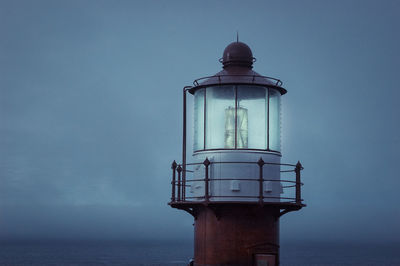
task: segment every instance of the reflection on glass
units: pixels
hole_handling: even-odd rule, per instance
[[[270,89],[269,96],[269,149],[272,150],[276,151],[280,151],[280,93],[274,89]]]
[[[248,148],[248,110],[242,107],[238,107],[237,112],[237,139],[236,148]],[[235,116],[236,112],[234,107],[228,107],[225,111],[225,148],[231,149],[235,149],[235,127],[236,121]]]
[[[267,118],[266,98],[268,97],[267,92],[267,88],[259,86],[237,85],[237,93],[238,119],[237,148],[263,149],[267,149],[267,137],[266,130]],[[243,127],[241,127],[239,121],[243,117]],[[240,132],[240,130],[246,128],[246,131]],[[246,114],[241,117],[241,113]]]
[[[204,149],[204,89],[200,89],[195,92],[194,97],[194,147],[194,151]]]
[[[227,107],[229,108],[225,109],[225,148],[231,149],[235,148],[235,108],[233,107]]]
[[[218,86],[214,87],[208,87],[206,90],[206,149],[220,149],[225,147],[226,139],[226,128],[225,124],[229,122],[229,121],[226,121],[226,116],[225,111],[231,107],[233,111],[232,115],[230,116],[234,118],[230,122],[233,129],[233,137],[234,139],[235,119],[235,114],[234,110],[235,102],[235,86]]]
[[[247,148],[248,146],[248,111],[247,109],[242,107],[238,107],[237,112],[237,148]]]

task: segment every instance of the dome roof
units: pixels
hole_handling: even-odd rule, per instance
[[[223,53],[223,57],[219,60],[223,65],[223,70],[214,75],[197,79],[192,83],[195,85],[188,90],[191,94],[194,94],[196,90],[206,87],[228,85],[252,85],[273,88],[279,91],[283,96],[287,91],[282,86],[282,81],[278,79],[261,75],[251,69],[255,59],[249,46],[241,42],[233,42],[226,47]]]
[[[226,47],[223,53],[223,57],[219,60],[222,61],[223,65],[224,68],[235,65],[236,66],[242,66],[252,68],[252,65],[255,60],[255,59],[249,46],[244,43],[240,42],[233,42]]]

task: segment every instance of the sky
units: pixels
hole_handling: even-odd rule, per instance
[[[193,219],[189,214],[169,207],[171,162],[181,158],[182,116],[182,88],[197,78],[212,75],[221,70],[220,58],[225,47],[235,40],[237,30],[240,40],[249,45],[257,59],[253,69],[261,74],[281,79],[288,93],[282,97],[282,162],[295,163],[300,160],[304,167],[302,195],[307,206],[300,211],[287,214],[281,218],[281,240],[400,242],[400,218],[399,197],[400,177],[398,165],[400,145],[399,102],[400,36],[397,29],[400,24],[400,1],[236,1],[42,1],[0,1],[0,239],[62,238],[117,239],[191,239],[193,235]]]

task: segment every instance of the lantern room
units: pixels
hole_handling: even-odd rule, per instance
[[[183,189],[185,195],[197,200],[204,198],[206,188],[204,182],[196,181],[204,177],[204,168],[201,164],[206,159],[211,162],[210,176],[211,180],[207,189],[211,201],[259,201],[259,184],[253,181],[258,179],[256,162],[261,159],[268,164],[264,168],[264,175],[267,181],[263,185],[263,201],[278,201],[283,188],[280,182],[281,132],[280,110],[281,106],[280,99],[286,92],[280,80],[274,78],[263,76],[252,70],[255,59],[250,48],[246,44],[237,41],[228,45],[223,52],[223,57],[219,60],[223,65],[223,70],[212,76],[201,78],[194,81],[194,86],[184,88],[184,108],[183,171],[182,176],[186,178],[187,173],[191,173],[193,178],[189,178]],[[186,161],[186,138],[187,124],[194,125],[189,130],[193,139],[193,162],[199,164],[189,170]],[[186,96],[187,92],[193,95],[193,117],[192,123],[187,123],[186,113]],[[189,189],[187,194],[185,188]]]

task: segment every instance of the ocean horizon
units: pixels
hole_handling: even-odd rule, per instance
[[[1,240],[0,245],[0,266],[39,265],[59,265],[63,266],[76,265],[109,265],[113,266],[132,265],[187,265],[189,259],[193,257],[193,242],[188,240],[161,241],[107,240]],[[382,243],[378,244],[370,243],[334,242],[318,242],[284,241],[281,245],[281,265],[357,265],[400,265],[400,243]]]

